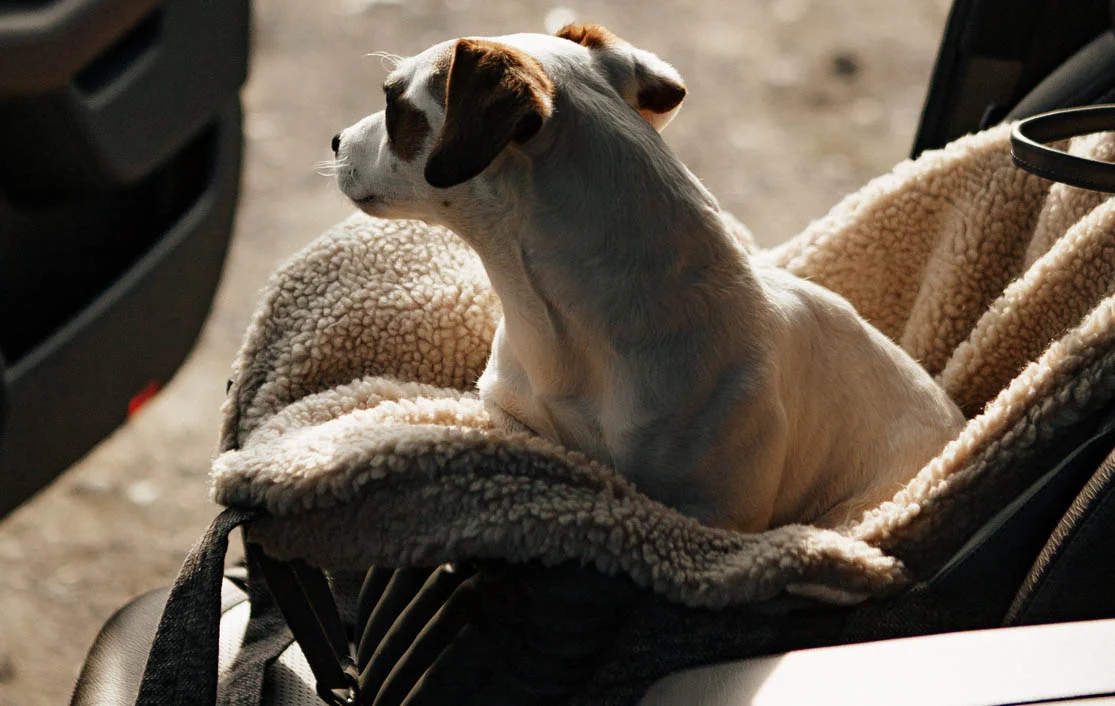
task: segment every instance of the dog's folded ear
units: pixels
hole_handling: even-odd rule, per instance
[[[612,85],[626,102],[634,108],[658,131],[663,130],[676,114],[687,92],[680,74],[670,65],[651,52],[634,47],[601,25],[593,24],[570,24],[559,30],[557,36],[580,44],[590,49]]]
[[[552,82],[536,59],[512,47],[488,40],[460,39],[455,46],[446,89],[446,111],[443,125],[425,168],[425,179],[435,188],[447,188],[464,182],[482,173],[512,141],[524,143],[537,132],[552,112],[554,87]]]

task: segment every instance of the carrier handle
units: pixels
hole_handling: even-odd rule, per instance
[[[1115,164],[1077,156],[1049,147],[1047,143],[1096,132],[1115,130],[1115,104],[1064,109],[1040,114],[1020,121],[1014,125],[1011,134],[1012,158],[1016,166],[1041,177],[1088,190],[1115,193]]]

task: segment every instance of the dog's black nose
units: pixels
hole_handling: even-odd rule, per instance
[[[338,152],[340,145],[340,133],[334,135],[331,142],[332,151],[336,154]]]

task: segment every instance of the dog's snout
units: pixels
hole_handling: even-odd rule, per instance
[[[331,141],[331,148],[335,155],[339,150],[341,139],[340,133],[334,135]]]

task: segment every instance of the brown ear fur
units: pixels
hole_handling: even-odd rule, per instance
[[[654,63],[662,64],[661,60],[648,53],[632,48],[623,40],[602,25],[596,24],[569,24],[559,30],[555,35],[582,45],[591,50],[622,49],[627,46],[634,54],[634,86],[617,86],[617,90],[636,109],[650,119],[647,114],[663,114],[675,110],[686,96],[686,87],[677,76],[654,70]]]
[[[524,142],[536,133],[552,112],[553,84],[534,58],[514,48],[487,40],[460,39],[455,47],[446,90],[446,113],[442,129],[425,168],[425,179],[435,188],[448,188],[480,175],[512,140]]]
[[[591,49],[597,49],[612,45],[618,44],[620,40],[609,30],[600,24],[567,24],[556,32],[556,37],[567,39]]]

